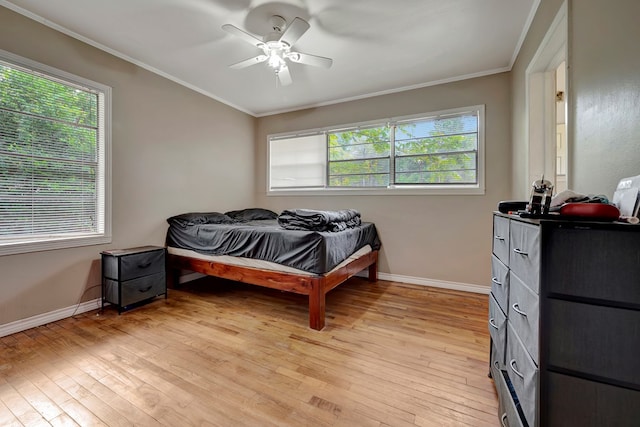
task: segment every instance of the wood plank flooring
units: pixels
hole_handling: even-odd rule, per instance
[[[354,277],[327,295],[327,326],[320,332],[308,329],[307,299],[301,296],[212,278],[204,278],[169,292],[169,299],[158,298],[151,303],[120,315],[113,308],[90,312],[0,339],[0,426],[10,426],[312,426],[498,426],[496,394],[488,373],[487,296],[381,281],[373,283]]]

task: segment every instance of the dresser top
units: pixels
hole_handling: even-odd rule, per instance
[[[575,217],[563,216],[556,214],[537,215],[534,217],[522,217],[516,214],[505,214],[495,210],[493,215],[535,225],[545,225],[553,227],[570,228],[582,228],[605,229],[631,231],[640,231],[640,224],[632,224],[616,221],[598,221],[590,218],[582,217]]]

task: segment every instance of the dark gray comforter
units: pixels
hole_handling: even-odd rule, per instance
[[[335,211],[328,211],[304,209],[292,209],[290,210],[284,210],[278,217],[278,222],[283,228],[293,230],[326,231],[340,231],[361,225],[361,217],[358,211],[351,209],[347,209]]]
[[[166,245],[168,246],[192,250],[206,255],[226,255],[265,260],[317,274],[325,274],[358,250],[368,244],[375,250],[379,249],[380,243],[374,223],[366,223],[337,232],[327,232],[292,230],[286,230],[279,226],[277,220],[258,220],[241,223],[231,224],[195,224],[183,226],[171,224],[167,232]]]

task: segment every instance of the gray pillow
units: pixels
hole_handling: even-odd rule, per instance
[[[278,215],[274,212],[266,209],[258,208],[249,208],[246,209],[231,211],[224,213],[229,217],[237,221],[243,222],[257,220],[272,220],[277,219]]]
[[[231,224],[237,221],[224,214],[217,212],[207,212],[205,213],[186,213],[174,216],[167,219],[167,222],[172,225],[176,225],[183,228],[189,226],[203,224]]]

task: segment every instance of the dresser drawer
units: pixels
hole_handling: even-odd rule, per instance
[[[509,266],[509,234],[510,220],[511,219],[494,215],[493,220],[493,252],[505,265]]]
[[[567,427],[567,420],[571,419],[571,425],[583,427],[637,427],[640,421],[640,392],[556,373],[549,373],[545,387],[548,398],[548,404],[541,411],[542,416],[541,425],[552,427]]]
[[[531,427],[536,425],[537,409],[538,368],[533,361],[513,328],[508,323],[507,332],[507,340],[506,371],[518,398],[523,413],[527,422]]]
[[[493,343],[497,350],[497,359],[499,362],[501,367],[504,366],[504,362],[506,345],[506,332],[507,320],[506,316],[498,305],[493,295],[489,295],[489,330]]]
[[[611,231],[585,228],[556,227],[545,234],[548,244],[548,249],[543,256],[547,267],[544,280],[548,285],[549,293],[569,296],[573,296],[633,305],[640,307],[640,232]]]
[[[518,413],[517,407],[512,397],[506,382],[503,372],[494,365],[496,364],[492,364],[491,371],[492,377],[494,380],[498,396],[499,406],[499,413],[498,413],[501,426],[506,427],[519,427],[523,426],[521,419]]]
[[[508,314],[509,322],[516,332],[535,363],[538,364],[539,334],[539,296],[523,284],[522,282],[515,274],[511,273],[510,278],[510,286],[509,307]]]
[[[592,305],[553,299],[547,299],[548,321],[551,326],[548,330],[547,358],[549,366],[566,369],[608,380],[612,380],[640,387],[640,311]]]
[[[165,252],[163,248],[157,250],[142,252],[119,256],[103,256],[104,270],[104,276],[110,279],[125,281],[143,276],[155,274],[164,271],[164,262]]]
[[[121,295],[120,306],[123,307],[161,295],[166,293],[166,281],[165,272],[163,272],[126,281],[121,282]],[[118,282],[110,279],[105,279],[105,291],[107,300],[117,302],[119,289]]]
[[[510,228],[510,243],[511,247],[509,259],[509,266],[511,271],[515,272],[525,285],[531,288],[534,292],[539,293],[540,248],[540,227],[516,221],[511,221]]]
[[[498,304],[506,314],[508,311],[509,283],[509,269],[494,255],[492,255],[492,265],[491,291],[494,295]]]

